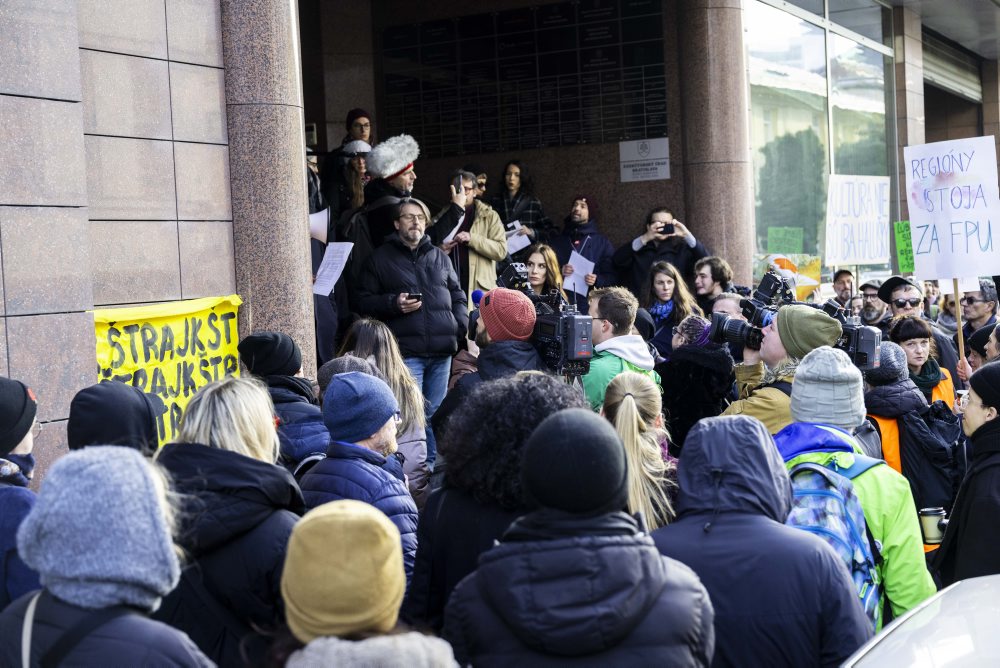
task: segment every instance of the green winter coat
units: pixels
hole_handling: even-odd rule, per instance
[[[926,566],[921,533],[911,490],[906,478],[886,465],[877,465],[852,480],[870,531],[880,545],[884,563],[877,568],[882,588],[882,606],[888,596],[894,618],[898,617],[934,594],[936,587]],[[854,454],[846,452],[807,452],[785,462],[789,471],[797,464],[804,462],[845,469],[854,464]],[[856,454],[863,454],[855,442]]]
[[[581,378],[587,400],[594,411],[600,411],[603,405],[607,386],[615,376],[625,371],[631,371],[650,376],[659,388],[661,377],[653,370],[654,360],[644,340],[639,335],[626,335],[612,338],[596,346],[590,364],[589,372]]]

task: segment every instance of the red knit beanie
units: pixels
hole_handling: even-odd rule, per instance
[[[534,328],[536,317],[534,306],[529,298],[519,291],[503,288],[497,288],[486,293],[479,304],[480,317],[492,341],[506,341],[510,340],[523,341],[530,339]]]

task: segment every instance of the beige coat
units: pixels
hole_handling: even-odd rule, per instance
[[[468,305],[470,312],[475,307],[472,300],[472,292],[477,289],[485,292],[496,287],[496,265],[507,257],[507,245],[504,227],[498,214],[488,205],[476,199],[475,204],[475,217],[470,229],[469,256],[469,280],[467,294]],[[442,216],[440,212],[435,221]]]

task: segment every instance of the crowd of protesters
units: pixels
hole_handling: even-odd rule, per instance
[[[1000,373],[996,285],[989,279],[951,305],[935,286],[900,276],[860,283],[849,270],[833,276],[836,302],[881,333],[880,364],[862,372],[842,349],[843,322],[808,304],[782,305],[760,332],[759,345],[740,346],[710,337],[713,315],[746,319],[733,271],[664,206],[649,212],[639,235],[616,250],[599,228],[602,209],[587,193],[568,201],[562,232],[546,216],[524,161],[509,161],[491,198],[484,169],[467,164],[445,185],[449,203],[436,215],[413,194],[419,146],[408,136],[373,144],[370,114],[357,108],[347,116],[345,143],[311,179],[313,207],[331,207],[330,237],[355,243],[347,270],[316,312],[321,365],[315,382],[304,375],[301,347],[284,332],[254,332],[238,343],[243,374],[207,384],[189,401],[173,443],[157,444],[155,399],[128,385],[108,381],[81,391],[73,401],[67,428],[70,453],[59,458],[32,492],[33,444],[39,429],[36,395],[18,380],[0,378],[0,659],[2,665],[332,666],[578,665],[837,666],[889,623],[954,581],[1000,572]],[[552,373],[533,344],[537,308],[527,293],[556,295],[592,320],[593,357],[578,384]],[[917,511],[940,506],[951,517],[942,537],[922,533]],[[497,276],[512,261],[524,262],[529,291],[497,286]],[[823,539],[848,521],[860,528],[845,545]],[[576,253],[595,267],[569,291]],[[843,500],[842,515],[835,515],[819,497]],[[511,256],[508,237],[529,237]]]

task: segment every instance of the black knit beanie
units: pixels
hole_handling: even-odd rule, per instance
[[[556,412],[541,422],[526,442],[522,462],[522,484],[526,500],[531,505],[584,515],[594,515],[623,510],[628,506],[627,467],[624,447],[617,433],[607,420],[588,410],[580,408],[571,408]]]
[[[237,345],[241,361],[251,374],[262,377],[276,375],[292,376],[298,372],[302,365],[302,356],[298,345],[286,334],[278,332],[264,332],[256,333],[246,337]]]
[[[982,366],[973,373],[969,381],[972,388],[981,399],[986,406],[991,406],[1000,410],[1000,362],[994,361]]]
[[[32,427],[37,411],[37,402],[33,392],[21,382],[4,377],[0,377],[0,456],[4,456],[10,453],[22,440]]]
[[[967,343],[970,348],[978,353],[981,357],[986,358],[986,346],[996,326],[996,323],[992,323],[978,329],[971,335],[967,338]]]

